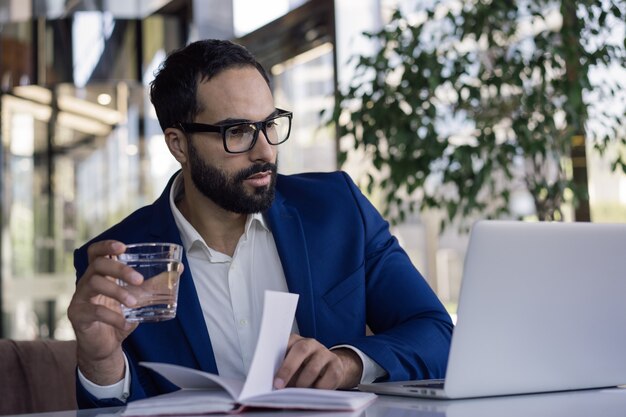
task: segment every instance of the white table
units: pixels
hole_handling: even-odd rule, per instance
[[[391,396],[381,396],[371,405],[365,409],[354,412],[277,411],[246,411],[239,416],[244,417],[267,417],[271,416],[290,417],[619,417],[626,417],[626,389],[614,388],[610,389],[590,390],[544,394],[509,396],[461,400],[431,400]],[[87,410],[79,410],[19,415],[23,417],[118,417],[123,409],[118,407]]]

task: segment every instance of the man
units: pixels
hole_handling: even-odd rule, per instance
[[[345,173],[277,175],[277,146],[289,137],[292,113],[275,108],[267,73],[244,48],[228,41],[209,40],[196,42],[168,56],[151,85],[151,97],[169,149],[181,166],[155,203],[140,209],[75,252],[78,285],[68,311],[78,342],[78,400],[81,407],[113,405],[174,390],[174,385],[138,365],[139,361],[169,362],[231,377],[245,377],[253,352],[264,289],[287,291],[300,294],[294,334],[290,337],[288,352],[275,377],[274,387],[352,388],[360,382],[443,377],[453,328],[448,314],[395,239],[385,222]],[[126,244],[144,241],[166,241],[183,244],[184,252],[177,317],[170,321],[132,325],[125,321],[118,305],[133,305],[135,301],[115,280],[120,279],[134,286],[144,279],[135,271],[111,258],[123,252]],[[375,335],[366,335],[367,324]]]

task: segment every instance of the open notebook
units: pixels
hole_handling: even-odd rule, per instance
[[[187,415],[230,412],[249,407],[301,409],[312,410],[354,410],[364,407],[376,398],[375,394],[352,391],[339,391],[304,388],[287,388],[276,391],[273,387],[274,376],[284,358],[298,298],[296,294],[266,291],[259,335],[248,375],[245,381],[225,378],[198,370],[170,364],[143,362],[139,364],[157,372],[182,389],[174,392],[132,402],[128,404],[121,416],[176,415]]]
[[[453,335],[445,381],[411,381],[364,384],[359,386],[360,390],[385,394],[441,398],[462,398],[559,391],[615,386],[626,382],[626,224],[556,223],[541,222],[481,221],[473,226],[466,258],[458,309],[458,321]]]

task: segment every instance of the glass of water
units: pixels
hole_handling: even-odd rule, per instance
[[[132,307],[121,305],[122,311],[127,321],[132,322],[157,322],[174,318],[176,313],[180,273],[179,269],[182,258],[182,246],[172,243],[138,243],[126,245],[126,251],[117,256],[118,261],[132,267],[143,276],[144,280],[141,285],[130,285],[119,279],[118,284],[125,287],[137,301],[136,305]]]

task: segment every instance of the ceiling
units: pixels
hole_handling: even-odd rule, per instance
[[[17,0],[0,0],[0,23],[17,22],[31,19],[35,17],[44,17],[48,19],[58,19],[66,17],[76,12],[93,11],[109,12],[117,19],[141,19],[168,5],[173,0],[35,0],[31,1]]]

